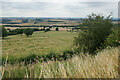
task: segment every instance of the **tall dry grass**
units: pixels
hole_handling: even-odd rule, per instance
[[[14,65],[10,65],[8,64],[5,71],[4,77],[9,78],[27,78],[118,78],[118,48],[113,48],[109,49],[106,49],[98,53],[98,55],[94,56],[92,56],[88,54],[86,55],[82,54],[78,56],[74,56],[73,58],[66,61],[50,61],[41,63],[39,62],[35,64],[30,64],[26,66],[24,66],[24,63]]]

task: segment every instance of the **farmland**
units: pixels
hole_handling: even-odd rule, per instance
[[[2,25],[16,25],[21,26],[30,25],[28,26],[33,25],[34,25],[38,26],[36,25],[40,26],[38,25],[45,26],[53,26],[54,25],[59,26],[63,26],[67,25],[65,26],[70,25],[68,26],[73,25],[79,25],[80,21],[80,19],[79,18],[75,19],[77,18],[73,19],[75,18],[69,18],[71,19],[67,18],[68,19],[61,18],[63,19],[59,18],[61,19],[57,18],[53,19],[55,18],[14,18],[16,19],[9,18],[11,19],[7,18],[3,18],[2,21]]]
[[[39,32],[34,32],[33,36],[27,37],[24,35],[15,35],[6,37],[2,42],[3,46],[3,58],[7,58],[7,53],[8,55],[8,61],[10,61],[14,62],[14,65],[7,63],[6,64],[6,68],[3,68],[5,72],[4,73],[3,78],[94,78],[102,78],[100,77],[107,78],[117,78],[118,76],[117,68],[118,66],[118,48],[109,48],[99,52],[97,56],[93,57],[90,55],[85,56],[85,55],[81,53],[80,55],[75,55],[72,58],[65,61],[56,61],[40,62],[38,59],[38,61],[31,64],[25,65],[24,61],[19,63],[19,64],[14,61],[19,61],[19,59],[28,57],[29,55],[34,54],[37,56],[45,55],[51,53],[49,52],[53,52],[57,54],[62,54],[64,50],[71,49],[73,44],[73,41],[74,37],[79,33],[75,32],[59,31],[51,31],[46,33],[42,31],[37,31]]]
[[[120,76],[119,58],[120,58],[119,52],[120,46],[120,20],[119,18],[120,6],[119,2],[111,1],[113,2],[94,2],[86,0],[87,1],[77,0],[37,0],[23,0],[25,1],[17,0],[2,0],[0,5],[1,5],[0,27],[0,80],[40,80],[60,80],[64,79],[71,80],[82,80],[80,79],[86,80],[90,78],[93,79],[106,79],[104,80],[111,79],[117,79],[119,80]]]
[[[6,55],[5,53],[8,53],[9,58],[7,59],[10,59],[14,61],[16,61],[20,59],[21,58],[27,57],[28,56],[32,54],[39,55],[43,55],[51,53],[49,52],[59,53],[63,53],[61,52],[67,49],[70,49],[72,46],[73,40],[77,33],[75,32],[59,31],[51,31],[46,33],[42,31],[37,31],[39,32],[34,32],[34,34],[30,37],[26,37],[24,34],[23,36],[19,35],[15,35],[6,37],[6,39],[4,39],[2,43],[3,45],[3,57],[7,56]]]
[[[88,23],[93,25],[87,25],[90,27],[86,27],[87,22],[84,26],[77,25],[80,24],[79,20],[66,20],[56,19],[58,20],[52,19],[44,19],[40,20],[36,19],[27,19],[27,21],[22,19],[17,20],[11,19],[13,20],[7,20],[3,21],[3,26],[2,28],[8,35],[3,36],[2,45],[2,63],[3,65],[1,69],[2,74],[2,78],[117,78],[118,76],[118,47],[119,43],[118,40],[117,25],[113,25],[112,21],[108,19],[99,19],[103,22],[99,23],[100,22],[94,24],[94,19],[93,17],[93,22]],[[33,34],[29,35],[26,35],[25,30],[28,30],[26,29],[33,31]],[[17,34],[18,30],[22,30],[22,34]],[[15,33],[15,34],[10,34],[10,32]],[[39,31],[34,31],[34,29],[36,29]],[[109,25],[106,25],[106,21],[108,21],[107,24]],[[93,27],[97,27],[98,28],[93,28]],[[107,36],[105,35],[107,32]],[[99,17],[101,16],[96,16]],[[102,26],[103,28],[100,27]],[[40,30],[43,29],[45,30]]]

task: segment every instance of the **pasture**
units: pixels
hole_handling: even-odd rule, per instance
[[[2,50],[3,48],[3,55],[2,53],[3,58],[6,58],[6,52],[8,55],[8,60],[12,62],[12,61],[14,62],[22,58],[25,58],[32,54],[38,55],[39,56],[49,54],[51,52],[53,52],[57,54],[62,54],[63,51],[67,49],[70,49],[72,47],[73,43],[73,39],[75,38],[72,38],[78,34],[75,32],[59,31],[52,31],[46,32],[46,33],[42,31],[37,31],[39,32],[34,32],[32,36],[28,37],[26,37],[23,33],[22,37],[21,35],[15,35],[9,36],[2,40],[2,46],[3,44]]]
[[[24,61],[19,63],[14,63],[14,65],[8,63],[4,64],[7,66],[4,68],[2,68],[2,71],[4,71],[3,78],[117,78],[118,76],[118,47],[114,48],[109,48],[99,52],[97,56],[85,55],[81,53],[80,55],[75,55],[71,58],[67,60],[59,61],[54,61],[49,60],[48,62],[42,62],[39,60],[36,61],[38,62],[33,62],[35,63],[25,65]],[[37,31],[39,32],[34,32],[34,34],[32,36],[28,37],[23,34],[22,36],[20,35],[15,35],[9,36],[2,40],[3,48],[3,58],[7,58],[6,52],[8,55],[8,60],[11,61],[16,62],[14,61],[19,61],[19,59],[28,57],[29,55],[34,54],[39,56],[49,54],[51,53],[49,52],[53,52],[57,54],[62,54],[64,50],[71,49],[73,44],[73,41],[74,37],[79,33],[75,32],[59,31],[50,31],[46,32],[46,33],[42,31]]]
[[[38,30],[32,29],[19,29],[13,30],[2,28],[2,32],[4,33],[2,36],[2,63],[3,66],[0,66],[2,74],[2,78],[118,78],[118,70],[119,72],[118,63],[118,51],[120,43],[119,44],[118,37],[118,30],[120,29],[115,26],[117,25],[113,25],[111,19],[110,20],[108,16],[105,20],[104,17],[99,15],[91,14],[91,18],[85,19],[84,24],[79,29],[76,25],[73,29],[73,25],[65,27],[66,26],[57,26],[53,25],[54,29],[50,26],[46,26],[46,30],[45,27],[40,25],[35,27],[39,27],[43,28],[41,30],[37,29]],[[28,26],[30,25],[20,27],[22,26],[12,25],[13,26],[8,25],[8,28],[12,27],[13,29],[18,27],[21,28],[31,27],[31,28],[36,25]],[[47,22],[54,23],[58,23],[65,22],[65,21],[58,20],[58,21],[53,20],[45,21]],[[31,20],[27,20],[27,22],[23,20],[22,23],[28,23],[28,22],[36,24],[40,21],[36,22],[35,22]],[[6,22],[8,23],[6,24],[11,23],[15,24],[19,22]],[[73,32],[75,28],[76,32]],[[58,31],[58,28],[55,27],[60,27]],[[18,35],[21,34],[24,33],[23,35]],[[66,24],[68,23],[63,23]]]

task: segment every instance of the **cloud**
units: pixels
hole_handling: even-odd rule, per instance
[[[58,2],[56,3],[65,2],[118,2],[120,0],[1,0],[1,2]]]
[[[102,3],[98,2],[88,2],[90,3],[86,2],[63,2],[59,3],[53,2],[3,2],[1,10],[2,9],[3,9],[2,13],[3,15],[1,16],[18,16],[22,17],[26,16],[35,17],[87,17],[85,16],[93,12],[96,13],[104,13],[102,14],[107,15],[111,12],[113,12],[113,16],[116,17],[117,17],[118,13],[117,4],[116,2],[108,2],[110,3],[106,2]]]
[[[106,16],[110,14],[112,11],[113,13],[113,17],[116,17],[117,19],[118,15],[118,5],[117,4],[119,3],[113,2],[88,2],[90,3],[86,2],[78,2],[80,3],[75,2],[75,3],[65,5],[66,10],[67,9],[74,14],[75,12],[77,17],[78,16],[81,15],[81,17],[86,17],[86,15],[89,15],[91,13],[102,14]]]

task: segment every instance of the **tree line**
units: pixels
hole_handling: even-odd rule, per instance
[[[33,34],[33,32],[38,31],[42,31],[46,32],[51,31],[50,28],[46,28],[45,30],[45,28],[41,29],[35,28],[28,28],[22,29],[20,28],[12,30],[11,29],[7,29],[3,27],[2,28],[2,38],[5,39],[3,38],[11,35],[19,35],[20,33],[21,37],[23,33],[27,36],[29,36]],[[54,29],[57,31],[59,31],[59,28]]]

